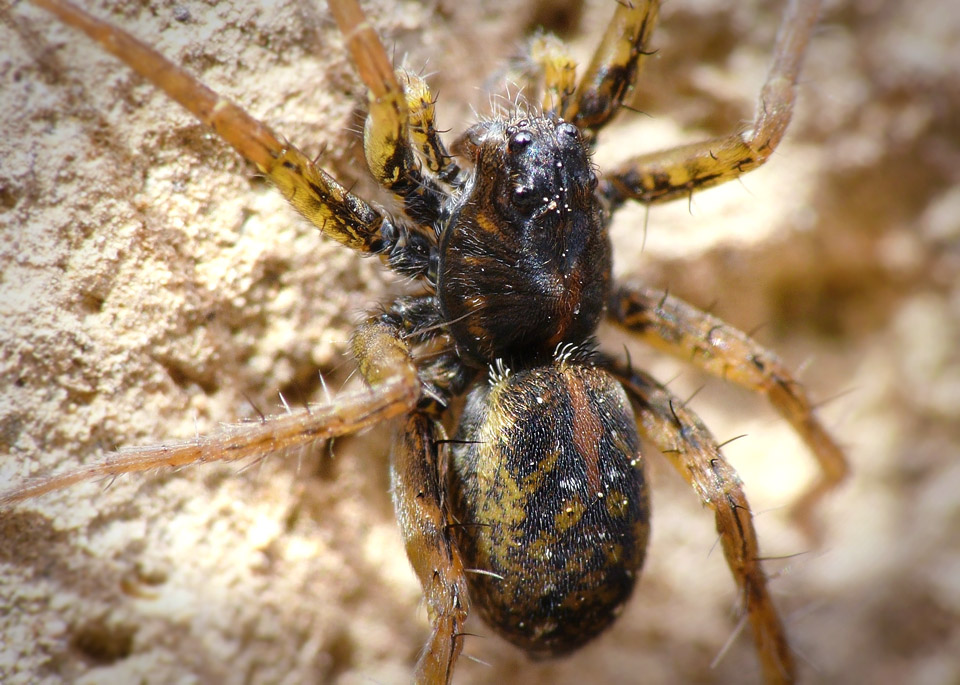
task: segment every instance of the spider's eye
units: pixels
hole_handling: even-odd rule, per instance
[[[532,143],[533,137],[530,132],[521,130],[511,135],[507,145],[507,149],[509,153],[515,154]]]
[[[580,129],[576,126],[567,122],[563,122],[557,128],[558,135],[566,136],[575,140],[580,140],[581,134]]]

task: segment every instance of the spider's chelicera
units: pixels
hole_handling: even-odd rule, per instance
[[[729,136],[631,159],[601,176],[589,159],[598,134],[623,104],[646,54],[659,5],[653,0],[617,4],[609,29],[582,76],[560,41],[544,34],[532,40],[518,77],[527,82],[525,101],[468,129],[448,150],[436,131],[432,94],[421,76],[394,68],[354,0],[331,0],[331,7],[370,95],[363,147],[374,179],[398,198],[403,211],[392,215],[348,191],[294,147],[136,39],[61,0],[33,0],[96,39],[203,120],[263,172],[305,217],[344,246],[379,256],[389,267],[423,283],[422,294],[401,297],[359,327],[351,345],[368,390],[343,395],[332,403],[240,426],[186,443],[126,450],[92,466],[32,483],[0,495],[6,505],[92,477],[203,461],[236,459],[359,429],[400,416],[392,458],[395,507],[410,560],[422,584],[433,630],[416,670],[417,682],[449,683],[464,640],[464,623],[471,605],[497,633],[535,655],[549,656],[574,650],[607,628],[631,593],[644,559],[650,520],[639,435],[645,436],[668,457],[714,513],[724,553],[742,596],[767,682],[793,681],[793,658],[764,576],[749,507],[735,473],[722,456],[716,441],[688,408],[653,378],[597,348],[593,335],[604,316],[638,337],[724,378],[764,394],[805,440],[822,466],[823,477],[795,507],[799,522],[809,527],[811,507],[847,472],[843,455],[815,417],[807,394],[773,354],[723,322],[656,289],[613,283],[608,225],[612,213],[626,201],[666,201],[739,176],[763,163],[779,143],[789,120],[802,58],[819,6],[815,0],[791,2],[775,48],[775,59],[752,126]],[[467,397],[453,438],[443,428],[448,405],[461,394]]]

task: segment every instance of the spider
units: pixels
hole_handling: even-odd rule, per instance
[[[447,149],[436,130],[429,86],[417,74],[395,69],[355,3],[339,0],[330,5],[370,96],[364,148],[373,178],[397,198],[402,210],[391,214],[342,187],[297,149],[132,38],[61,1],[36,1],[94,37],[178,100],[253,163],[325,234],[360,252],[378,256],[389,268],[423,285],[422,293],[399,298],[358,328],[352,347],[368,390],[340,395],[332,402],[238,426],[190,442],[124,451],[96,464],[19,487],[0,497],[5,505],[94,477],[208,461],[241,459],[399,419],[391,464],[396,510],[410,559],[422,584],[433,631],[416,669],[417,682],[449,682],[465,638],[463,624],[471,607],[497,632],[536,656],[572,652],[607,628],[629,596],[642,565],[649,523],[640,433],[662,449],[715,514],[724,553],[742,594],[765,676],[770,683],[793,680],[793,660],[763,572],[750,510],[736,477],[703,424],[669,390],[633,366],[599,350],[592,336],[604,316],[653,345],[765,395],[806,440],[823,468],[821,480],[796,506],[798,519],[807,523],[815,502],[845,476],[842,453],[814,416],[810,399],[775,356],[721,321],[655,289],[613,284],[610,274],[609,215],[629,200],[650,203],[688,197],[694,190],[725,182],[765,162],[787,128],[804,49],[816,18],[817,2],[790,4],[754,125],[729,137],[633,159],[601,177],[588,159],[598,134],[621,106],[649,49],[658,3],[619,4],[594,58],[581,77],[562,43],[546,35],[533,40],[520,77],[531,82],[515,106],[471,127]],[[459,397],[466,397],[460,420],[448,437],[443,419]]]

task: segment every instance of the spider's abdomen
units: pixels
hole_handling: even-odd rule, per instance
[[[508,640],[535,655],[550,656],[574,650],[600,633],[612,622],[631,593],[643,561],[649,529],[647,493],[634,417],[623,389],[606,371],[586,364],[560,361],[493,380],[475,389],[469,397],[453,449],[451,491],[457,538],[467,568],[472,603],[489,625]]]

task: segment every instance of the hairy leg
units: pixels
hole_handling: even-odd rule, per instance
[[[421,389],[416,369],[404,344],[396,340],[391,333],[377,329],[376,324],[368,324],[358,329],[354,345],[360,367],[371,388],[340,395],[330,402],[227,427],[218,432],[187,441],[127,449],[106,456],[103,460],[56,475],[37,479],[0,493],[0,508],[89,480],[163,468],[176,468],[195,464],[260,458],[268,454],[335,436],[353,433],[413,410],[419,401]]]
[[[760,166],[768,159],[782,139],[791,118],[804,55],[815,25],[819,10],[819,0],[791,0],[777,36],[772,66],[760,94],[757,113],[753,122],[732,135],[634,157],[605,175],[600,188],[614,209],[629,199],[645,203],[664,202],[688,196],[694,191],[724,183]]]
[[[821,477],[793,506],[793,514],[808,536],[817,538],[812,513],[820,499],[843,481],[848,472],[848,464],[843,452],[815,415],[813,403],[803,386],[796,380],[774,353],[764,348],[744,333],[716,318],[658,289],[622,287],[615,289],[609,303],[608,314],[613,321],[651,345],[695,365],[709,373],[764,395],[807,444],[820,465]]]
[[[336,241],[360,252],[381,254],[389,264],[410,275],[425,275],[429,264],[430,236],[409,233],[405,226],[395,226],[383,212],[347,190],[296,147],[287,142],[240,107],[207,88],[193,76],[123,30],[99,20],[64,0],[38,0],[34,3],[52,12],[62,21],[82,31],[166,93],[211,128],[245,158],[256,165],[303,216]],[[338,0],[330,4],[349,43],[354,60],[371,93],[371,137],[367,140],[368,162],[379,182],[400,195],[408,185],[413,193],[425,193],[429,187],[415,176],[417,165],[407,137],[406,103],[378,38],[352,0]],[[431,212],[437,213],[440,201],[434,199]]]
[[[659,2],[655,0],[637,0],[633,2],[620,2],[610,23],[587,69],[562,114],[563,118],[575,124],[583,130],[589,139],[595,136],[596,132],[608,123],[621,106],[629,90],[633,86],[642,63],[649,51],[649,41],[656,23],[659,9]]]
[[[428,616],[432,626],[430,637],[417,663],[414,679],[417,684],[442,685],[451,682],[455,664],[463,645],[463,625],[469,612],[469,599],[463,563],[459,552],[449,533],[451,522],[444,494],[437,441],[443,437],[442,428],[423,413],[414,413],[408,417],[399,431],[392,454],[391,471],[395,509],[409,560],[422,585]]]
[[[795,680],[793,658],[782,623],[770,595],[766,576],[761,565],[761,553],[749,506],[736,473],[720,453],[717,442],[697,416],[685,407],[683,403],[647,374],[610,361],[610,371],[621,381],[634,405],[641,433],[655,444],[696,492],[704,504],[713,510],[724,554],[742,597],[767,683],[789,683]]]
[[[455,662],[462,648],[462,626],[467,617],[469,601],[462,560],[449,534],[451,520],[445,499],[437,441],[443,438],[443,429],[424,411],[416,411],[406,417],[395,441],[391,462],[394,504],[409,560],[422,585],[429,618],[432,625],[431,636],[418,662],[415,673],[415,682],[427,684],[450,683]],[[416,369],[405,340],[403,322],[400,317],[385,314],[361,327],[354,338],[354,350],[361,373],[375,387],[398,374],[408,382],[419,383]]]

